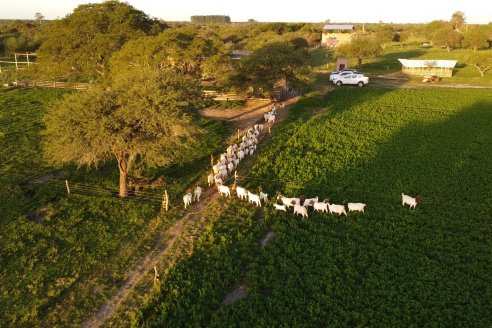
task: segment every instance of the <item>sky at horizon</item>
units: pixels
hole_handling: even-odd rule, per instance
[[[323,22],[329,19],[332,22],[340,22],[366,23],[382,21],[386,23],[427,23],[433,20],[449,20],[452,14],[457,11],[461,11],[465,13],[467,23],[476,24],[486,24],[492,21],[492,1],[488,0],[430,0],[414,0],[410,2],[383,0],[356,0],[346,1],[306,0],[302,1],[286,0],[251,0],[247,1],[229,0],[166,0],[162,1],[142,0],[126,0],[129,4],[151,16],[168,21],[189,21],[192,15],[228,15],[233,22],[242,22],[252,19],[261,22]],[[34,0],[14,1],[2,0],[0,6],[0,19],[33,19],[35,13],[40,12],[48,19],[62,18],[73,11],[78,5],[86,3],[100,3],[104,0],[85,1],[81,0]]]

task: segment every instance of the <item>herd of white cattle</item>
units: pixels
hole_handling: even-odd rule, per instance
[[[225,152],[221,154],[219,159],[216,164],[212,166],[212,172],[208,175],[207,180],[208,186],[217,185],[219,193],[222,195],[230,195],[230,191],[229,188],[223,185],[228,176],[232,174],[242,160],[247,156],[254,154],[257,148],[258,141],[258,137],[265,129],[264,124],[255,124],[254,126],[248,129],[239,142],[228,146]],[[193,193],[189,192],[183,196],[183,201],[186,209],[189,204],[196,199],[198,202],[203,189],[197,184],[196,188]],[[274,104],[271,109],[264,114],[265,123],[274,123],[277,115],[277,108]],[[283,102],[278,108],[282,109],[286,106]]]
[[[220,196],[231,197],[231,189],[236,192],[237,196],[240,200],[246,200],[250,203],[259,207],[268,202],[268,195],[261,191],[257,194],[252,193],[244,188],[234,184],[230,187],[224,185],[224,181],[232,174],[239,164],[246,156],[254,154],[258,143],[258,135],[264,131],[264,124],[255,124],[241,137],[241,142],[230,145],[220,157],[216,164],[212,166],[212,172],[207,178],[208,186],[216,185]],[[347,212],[355,211],[364,213],[366,203],[353,203],[346,201],[341,204],[333,204],[328,198],[320,202],[319,197],[309,198],[302,196],[295,198],[291,198],[280,195],[275,199],[282,204],[273,203],[274,210],[287,212],[292,206],[295,215],[301,215],[303,219],[308,217],[308,208],[312,207],[314,211],[347,216]],[[183,196],[184,207],[185,209],[194,201],[199,201],[202,193],[202,188],[197,184],[193,194],[190,192]],[[402,206],[407,205],[414,209],[420,201],[420,197],[412,197],[402,193]],[[264,119],[266,123],[274,123],[277,115],[277,109],[274,105],[269,112],[264,114]],[[282,103],[279,108],[283,109],[285,105]]]
[[[275,210],[287,212],[288,209],[292,208],[295,215],[300,215],[303,219],[308,217],[308,209],[312,207],[313,211],[325,213],[343,215],[347,216],[347,212],[360,212],[364,213],[366,205],[365,203],[353,203],[345,200],[342,204],[333,204],[329,198],[319,202],[319,197],[311,198],[306,198],[305,196],[293,197],[286,197],[282,195],[278,195],[275,202],[272,205]],[[257,194],[252,193],[244,188],[234,184],[230,187],[218,183],[217,188],[220,196],[231,198],[231,192],[235,191],[238,199],[246,201],[259,207],[268,202],[268,194],[261,191]],[[402,193],[402,206],[409,205],[410,209],[415,208],[421,201],[420,196],[412,197]],[[192,200],[192,194],[188,193],[183,199],[185,204],[185,210]],[[194,192],[194,199],[200,200],[201,189],[198,185]]]

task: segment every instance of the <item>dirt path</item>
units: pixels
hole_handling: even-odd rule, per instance
[[[190,207],[189,212],[176,222],[168,229],[161,234],[154,248],[128,272],[126,281],[109,300],[102,305],[97,313],[91,318],[83,323],[81,327],[99,327],[107,320],[113,316],[113,315],[124,300],[136,286],[145,275],[157,265],[169,249],[171,249],[183,230],[185,226],[189,225],[191,221],[195,220],[205,206],[219,196],[213,188],[209,188],[202,193],[200,202],[196,202]]]
[[[174,247],[184,230],[198,220],[204,210],[218,195],[214,188],[206,188],[203,192],[199,203],[193,203],[185,215],[174,223],[171,227],[162,233],[153,249],[141,260],[134,265],[128,272],[126,276],[126,280],[113,296],[103,304],[95,315],[83,323],[81,327],[99,327],[102,325],[116,313],[119,307],[130,293],[134,290],[139,283],[154,267],[163,261],[170,250]],[[238,110],[220,110],[223,116],[218,116],[217,110],[210,110],[203,115],[228,121],[237,129],[244,130],[250,127],[263,118],[263,114],[271,108],[271,102],[260,106],[255,106],[241,111],[238,115]],[[284,102],[287,106],[285,110],[278,110],[277,120],[277,124],[286,118],[288,112],[287,109],[289,105],[297,101],[297,97]],[[169,259],[165,266],[170,267],[173,263],[174,259]],[[259,141],[265,138],[266,134],[264,133],[259,136]],[[249,161],[250,166],[254,161]],[[266,125],[267,128],[272,125]],[[242,170],[247,169],[243,167]]]

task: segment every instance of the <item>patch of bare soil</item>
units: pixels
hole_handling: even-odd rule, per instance
[[[56,180],[61,179],[68,177],[68,172],[63,170],[58,170],[50,172],[49,172],[45,174],[42,176],[30,180],[25,182],[29,185],[33,185],[42,184],[48,181],[56,179]]]
[[[263,114],[269,111],[272,107],[273,103],[269,101],[257,100],[247,100],[245,108],[235,109],[227,109],[207,108],[202,110],[202,114],[206,117],[218,120],[227,121],[235,128],[240,130],[240,132],[244,131],[263,119]],[[298,97],[284,101],[285,105],[287,106],[297,101]],[[285,116],[287,111],[277,111],[278,114],[276,122],[278,122],[281,115]]]
[[[270,231],[260,240],[260,244],[263,249],[276,234],[274,231]]]
[[[225,296],[222,302],[222,306],[227,306],[231,304],[240,299],[246,298],[248,296],[247,289],[245,285],[240,285],[230,292]]]

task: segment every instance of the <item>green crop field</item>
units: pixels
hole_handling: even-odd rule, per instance
[[[163,175],[164,179],[158,188],[147,190],[133,198],[124,201],[116,197],[118,188],[118,171],[114,162],[95,169],[77,168],[69,166],[58,168],[50,167],[43,155],[41,142],[43,127],[42,118],[50,103],[62,98],[66,91],[40,89],[22,90],[0,90],[0,286],[0,326],[71,326],[79,324],[97,310],[98,306],[117,289],[130,265],[154,246],[158,235],[183,214],[181,206],[173,206],[168,214],[160,213],[163,190],[169,190],[172,205],[208,169],[210,153],[220,151],[227,131],[221,123],[204,120],[200,123],[209,131],[195,148],[189,150],[178,159],[181,164],[149,171],[137,166],[139,172],[156,177]],[[67,196],[65,178],[70,182],[71,195]]]
[[[217,218],[201,238],[192,255],[164,274],[160,292],[153,296],[135,316],[134,324],[151,327],[211,326],[216,327],[312,327],[381,326],[388,327],[449,326],[488,327],[492,321],[492,99],[490,92],[481,90],[381,89],[340,88],[322,97],[302,99],[293,107],[286,122],[274,129],[274,138],[259,148],[259,157],[249,176],[240,183],[253,191],[260,185],[271,195],[281,193],[294,198],[302,194],[312,197],[329,198],[338,204],[345,200],[367,203],[366,213],[350,213],[348,217],[309,212],[309,219],[304,222],[290,213],[275,212],[270,204],[255,215],[252,206],[232,200],[229,209]],[[249,296],[227,306],[221,305],[224,296],[239,285],[245,286]],[[423,202],[413,210],[401,205],[401,193],[422,196]],[[259,240],[269,229],[277,234],[265,248],[259,247]]]

